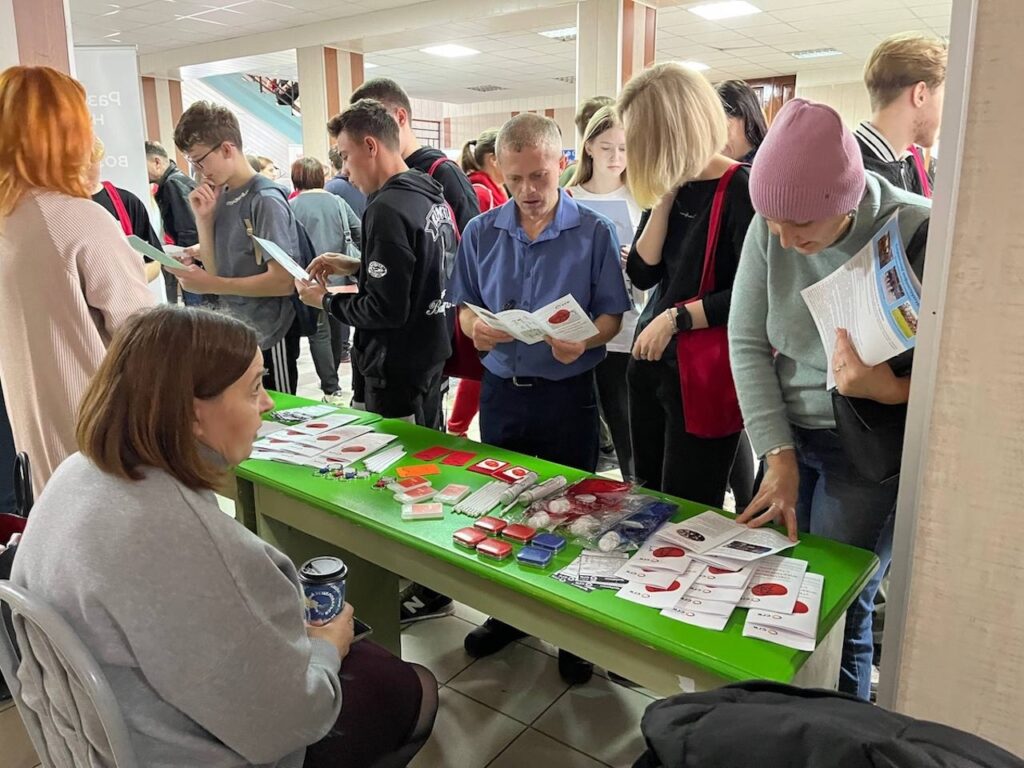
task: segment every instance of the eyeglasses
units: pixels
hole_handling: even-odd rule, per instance
[[[189,165],[193,168],[197,168],[201,171],[203,171],[203,163],[208,156],[222,147],[226,142],[222,142],[205,153],[200,158],[193,160],[188,158]]]

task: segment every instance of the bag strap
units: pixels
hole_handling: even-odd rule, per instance
[[[433,178],[437,170],[444,164],[449,162],[453,162],[450,158],[446,157],[442,157],[434,161],[430,167],[427,174]]]
[[[932,189],[925,166],[923,156],[918,146],[912,144],[908,149],[913,159],[923,195],[928,198],[932,198]]]
[[[726,192],[731,179],[742,165],[738,163],[729,168],[720,178],[714,196],[710,216],[704,263],[697,299],[701,299],[715,290],[715,272],[717,248],[720,232]]]
[[[131,220],[124,203],[116,187],[110,182],[105,181],[101,184],[107,192],[114,206],[120,224],[123,231],[126,236],[130,236],[134,234]]]

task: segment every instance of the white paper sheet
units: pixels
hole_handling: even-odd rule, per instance
[[[817,283],[802,290],[801,294],[816,324],[828,362],[826,387],[830,389],[836,387],[832,363],[837,327],[849,331],[854,346],[864,363],[870,366],[877,365],[915,346],[920,303],[920,284],[907,259],[899,229],[897,212],[862,250],[836,271]]]
[[[359,461],[381,449],[398,438],[396,436],[379,433],[369,433],[355,438],[340,446],[329,450],[321,454],[320,458],[326,463],[338,463],[346,466]]]
[[[685,549],[675,544],[657,540],[657,531],[649,541],[645,542],[630,560],[631,564],[647,568],[659,568],[678,573],[684,573],[692,562],[692,558],[688,555]]]
[[[564,341],[584,341],[598,334],[598,329],[573,296],[570,294],[532,313],[515,309],[494,313],[484,308],[471,304],[464,305],[469,308],[488,325],[496,330],[502,331],[525,344],[534,344],[542,341],[546,335]]]
[[[799,542],[790,541],[785,535],[771,528],[746,528],[741,526],[742,529],[736,537],[724,544],[704,553],[710,557],[721,557],[736,561],[751,562],[796,546]]]
[[[351,414],[334,414],[315,419],[289,427],[290,432],[299,433],[309,435],[317,435],[344,426],[356,420],[358,416]]]
[[[663,588],[634,582],[629,583],[617,592],[616,596],[633,602],[662,610],[674,606],[692,585],[697,576],[694,572],[689,574],[676,576],[668,586]]]
[[[771,555],[755,565],[753,576],[740,602],[740,607],[756,609],[762,609],[786,613],[792,612],[807,569],[807,561]]]
[[[717,513],[709,510],[681,522],[669,524],[658,530],[655,535],[658,539],[671,542],[696,553],[705,553],[734,538],[746,528],[737,524],[732,520]]]
[[[777,644],[809,652],[815,649],[824,578],[821,574],[807,573],[804,577],[794,612],[790,614],[780,612],[755,609],[749,610],[742,634],[746,637],[756,637]]]
[[[687,607],[677,604],[662,611],[661,615],[683,623],[714,631],[723,631],[727,625],[732,612],[731,606],[728,615],[721,615],[710,613],[696,612]]]
[[[265,254],[273,259],[288,271],[295,278],[304,280],[308,282],[312,282],[311,276],[280,247],[275,243],[266,239],[253,236],[253,240],[258,244]]]
[[[615,575],[630,582],[652,586],[666,588],[675,580],[678,574],[672,571],[645,567],[630,562],[618,570]]]

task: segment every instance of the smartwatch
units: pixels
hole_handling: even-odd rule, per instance
[[[685,306],[680,306],[675,309],[675,324],[677,332],[692,330],[693,320],[692,316]]]

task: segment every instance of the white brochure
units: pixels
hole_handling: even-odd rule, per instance
[[[148,242],[135,235],[129,235],[128,240],[129,244],[139,253],[150,258],[159,263],[166,268],[178,270],[185,270],[188,268],[177,260],[149,244]]]
[[[312,282],[311,276],[278,245],[270,240],[253,236],[252,238],[260,247],[264,253],[282,266],[294,277],[308,282]]]
[[[710,557],[722,557],[742,561],[753,561],[795,546],[798,542],[791,541],[783,534],[770,528],[748,528],[735,523],[739,530],[738,535],[726,543],[703,553]]]
[[[735,603],[704,599],[703,597],[694,594],[692,588],[688,592],[681,597],[674,607],[682,610],[713,615],[728,617],[736,607]]]
[[[685,603],[679,603],[662,611],[660,615],[687,624],[715,631],[720,631],[724,630],[731,616],[733,606],[727,606],[729,614],[720,614],[695,611]]]
[[[754,573],[754,568],[752,567],[737,571],[724,570],[713,566],[707,566],[697,579],[697,583],[704,586],[721,589],[734,589],[743,590],[748,584]]]
[[[802,582],[806,577],[807,561],[777,556],[771,556],[756,564],[753,576],[740,602],[740,607],[789,613],[793,611]]]
[[[643,544],[630,560],[631,564],[647,568],[655,568],[662,569],[676,573],[683,573],[692,564],[692,559],[687,553],[685,549],[677,545],[657,540],[657,531],[651,539]]]
[[[770,642],[804,651],[811,651],[815,649],[824,577],[819,574],[809,573],[805,575],[793,613],[789,614],[758,609],[749,611],[743,630],[743,636],[760,638]]]
[[[647,567],[629,562],[618,570],[615,575],[630,582],[664,588],[668,587],[676,578],[677,574],[672,571]]]
[[[357,419],[358,415],[348,414],[335,414],[313,419],[303,423],[289,427],[290,432],[308,435],[317,435],[351,423]]]
[[[257,435],[260,438],[265,437],[285,429],[285,425],[271,421],[264,421],[259,428]]]
[[[302,466],[317,467],[321,466],[320,462],[316,459],[282,451],[277,451],[256,447],[254,446],[249,458],[254,459],[266,460]]]
[[[631,582],[617,592],[617,596],[638,604],[645,605],[662,610],[675,605],[691,586],[698,575],[692,572],[685,575],[677,575],[668,586],[663,588],[641,583]]]
[[[729,518],[709,510],[681,522],[665,525],[654,534],[658,539],[676,544],[687,549],[692,553],[706,553],[732,539],[746,529]]]
[[[864,248],[836,271],[817,283],[802,290],[801,294],[816,325],[825,352],[827,365],[827,390],[836,387],[832,363],[837,328],[846,328],[859,355],[866,365],[875,366],[915,346],[920,306],[921,286],[907,259],[900,232],[897,213],[893,215]]]
[[[315,435],[296,433],[292,429],[285,434],[276,434],[274,437],[309,446],[318,447],[321,451],[329,450],[372,431],[372,427],[365,425],[348,425]]]
[[[378,433],[367,433],[319,455],[323,464],[336,463],[346,466],[361,460],[397,439],[397,436]]]
[[[539,310],[532,313],[515,309],[494,313],[486,309],[470,304],[465,305],[492,328],[507,333],[521,342],[532,345],[541,341],[548,336],[564,341],[584,341],[598,334],[598,329],[573,296],[569,294]]]
[[[280,453],[290,454],[307,458],[311,458],[320,454],[324,448],[313,446],[309,446],[289,440],[280,438],[276,435],[272,435],[255,442],[253,446],[254,450],[258,448],[262,450],[268,450]]]
[[[299,423],[327,415],[338,411],[335,407],[327,405],[314,405],[276,411],[272,412],[271,417],[278,421],[290,423]]]

